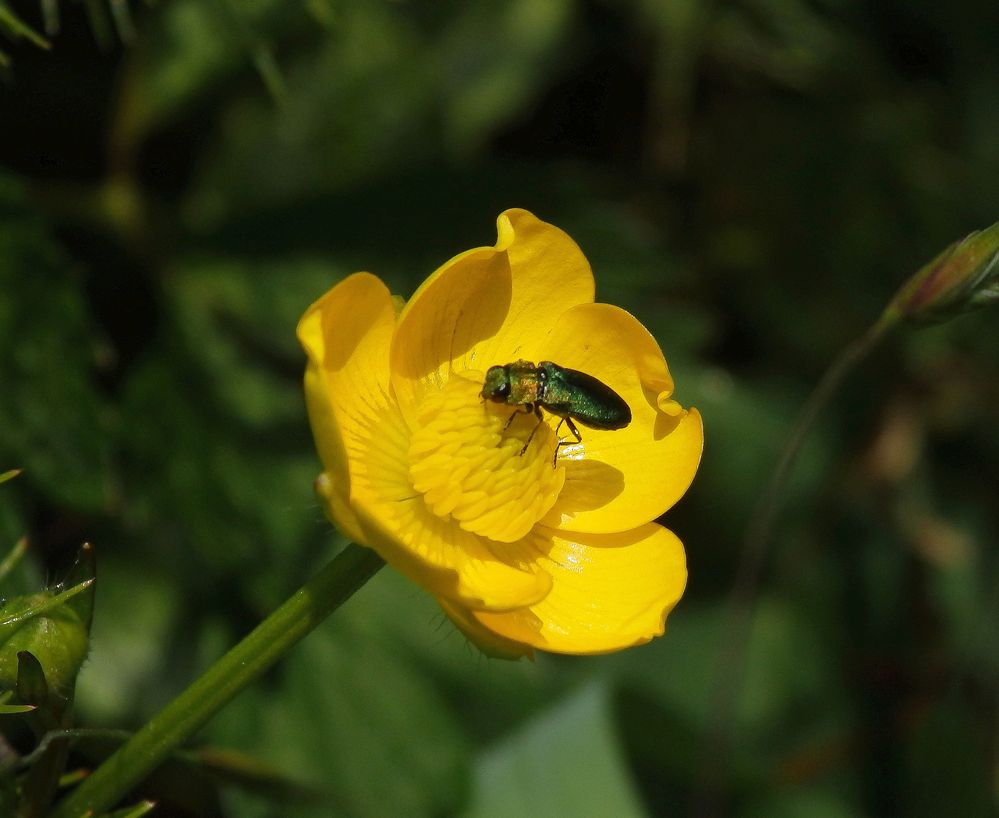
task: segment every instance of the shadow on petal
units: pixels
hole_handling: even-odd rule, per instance
[[[502,326],[510,309],[512,294],[512,282],[508,259],[505,254],[487,250],[473,251],[450,263],[451,267],[418,292],[400,325],[393,352],[393,363],[396,375],[410,381],[437,380],[440,373],[456,369],[476,368],[475,354],[468,355],[478,344],[495,336]]]
[[[552,525],[561,517],[571,517],[580,512],[602,508],[624,491],[625,479],[623,472],[607,463],[590,459],[574,460],[566,459],[562,461],[566,469],[566,480],[552,513],[548,515],[547,524]]]
[[[657,441],[662,439],[673,432],[683,419],[686,413],[672,415],[665,412],[659,411],[656,417],[653,430],[653,438]]]

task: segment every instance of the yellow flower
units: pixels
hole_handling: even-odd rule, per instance
[[[312,305],[301,319],[297,333],[308,357],[305,386],[309,417],[324,470],[315,485],[330,518],[348,538],[376,550],[387,562],[433,593],[448,616],[487,653],[512,657],[532,653],[533,648],[575,654],[607,652],[642,643],[663,632],[666,616],[683,593],[686,577],[684,550],[676,535],[652,521],[673,505],[691,485],[704,444],[700,415],[672,400],[673,383],[659,346],[647,330],[626,310],[594,302],[594,280],[588,263],[571,237],[517,208],[499,215],[497,245],[464,251],[434,272],[405,305],[369,272],[352,274]],[[602,431],[581,427],[582,441],[557,444],[556,418],[547,413],[541,427],[530,413],[511,418],[512,408],[480,398],[487,368],[520,360],[552,362],[593,375],[625,399],[634,419],[622,430]]]

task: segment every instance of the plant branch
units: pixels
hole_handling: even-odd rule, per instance
[[[699,788],[694,801],[694,813],[700,815],[717,814],[718,785],[724,773],[727,756],[750,635],[753,609],[773,530],[789,478],[803,444],[816,419],[847,377],[897,323],[897,318],[886,313],[862,335],[842,350],[829,366],[807,399],[783,445],[779,459],[758,501],[746,530],[735,583],[730,597],[728,622],[723,650],[719,653],[714,700],[706,736]]]
[[[56,807],[49,818],[78,818],[107,811],[183,743],[192,737],[207,721],[243,689],[280,659],[286,652],[334,611],[385,564],[371,549],[351,544],[240,642],[214,664],[184,692],[147,723],[105,761]]]

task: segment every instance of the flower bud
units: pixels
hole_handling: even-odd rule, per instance
[[[94,593],[95,571],[94,548],[84,543],[65,581],[37,593],[13,597],[0,604],[0,693],[17,688],[20,695],[24,680],[23,676],[25,656],[30,655],[44,675],[47,702],[57,711],[72,698],[76,676],[87,654]],[[19,660],[22,665],[22,683],[19,685]],[[41,701],[24,702],[24,704],[43,705]]]
[[[88,627],[74,606],[64,603],[49,607],[58,594],[47,590],[39,593],[10,599],[0,609],[0,690],[10,690],[16,686],[18,674],[18,654],[23,651],[31,653],[44,669],[45,677],[50,692],[65,700],[71,696],[77,673],[86,655],[88,646]]]
[[[904,319],[922,322],[935,322],[944,321],[999,300],[999,222],[984,230],[973,232],[965,238],[951,245],[909,279],[893,298],[885,312],[886,320]]]

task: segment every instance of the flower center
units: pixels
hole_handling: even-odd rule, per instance
[[[482,379],[472,380],[470,376],[452,376],[442,391],[428,394],[417,411],[420,427],[412,433],[409,452],[411,482],[435,515],[455,520],[462,529],[502,542],[513,542],[525,536],[552,507],[565,481],[565,467],[552,465],[557,439],[548,422],[540,423],[534,415],[519,412],[504,430],[516,408],[483,401],[480,395]]]

